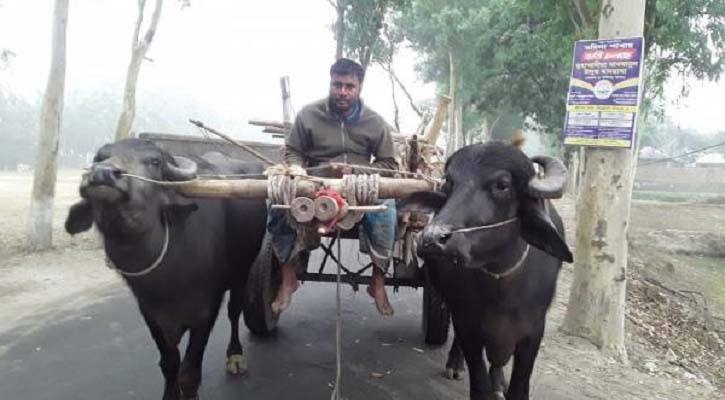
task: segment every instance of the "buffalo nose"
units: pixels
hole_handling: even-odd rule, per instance
[[[121,177],[124,172],[123,170],[113,165],[105,164],[98,164],[92,167],[92,172],[90,178],[89,183],[99,185],[108,184],[112,184]]]
[[[423,230],[421,240],[421,248],[424,250],[436,250],[434,249],[442,250],[445,245],[451,237],[452,233],[449,227],[437,225],[430,225]]]

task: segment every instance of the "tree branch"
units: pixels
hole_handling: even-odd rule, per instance
[[[395,93],[395,81],[391,73],[389,75],[391,85],[391,89],[392,99],[394,107],[394,123],[396,130],[396,131],[400,132],[399,115],[399,109]]]
[[[151,43],[155,34],[157,28],[161,13],[163,4],[163,0],[156,0],[156,5],[152,16],[152,20],[144,36],[144,39],[142,44],[146,50]]]
[[[567,14],[570,20],[574,26],[578,33],[579,32],[582,30],[581,26],[574,16],[573,11],[571,7],[567,7]]]
[[[401,89],[407,98],[411,107],[416,113],[419,117],[423,118],[424,114],[415,104],[412,96],[406,87],[399,78],[395,72],[392,68],[388,68],[382,63],[378,63],[385,71],[389,73]]]
[[[488,136],[487,139],[489,140],[493,139],[493,130],[495,126],[503,115],[503,112],[499,112],[494,120],[491,125],[487,127],[488,134],[486,135]]]
[[[145,5],[145,0],[138,0],[138,15],[136,25],[134,29],[132,40],[132,48],[136,48],[139,43],[139,35],[141,27],[143,22]]]
[[[587,28],[591,27],[592,21],[590,13],[586,4],[586,0],[571,0],[571,1],[576,9],[578,15],[582,25]]]

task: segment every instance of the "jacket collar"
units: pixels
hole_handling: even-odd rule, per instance
[[[335,120],[344,122],[347,124],[354,124],[358,122],[363,111],[364,105],[360,98],[353,107],[352,113],[346,118],[342,118],[340,114],[335,111],[331,104],[329,97],[325,103],[325,110],[327,114],[331,116]]]

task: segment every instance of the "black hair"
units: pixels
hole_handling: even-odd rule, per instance
[[[344,58],[340,58],[331,66],[330,71],[330,76],[337,75],[355,75],[361,83],[364,79],[365,72],[361,65],[354,61],[350,59]]]

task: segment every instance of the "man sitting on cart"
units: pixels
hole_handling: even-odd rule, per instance
[[[352,165],[372,167],[378,169],[397,170],[390,127],[379,115],[362,103],[359,97],[364,77],[364,69],[352,60],[341,58],[331,66],[329,96],[306,106],[297,114],[295,122],[286,138],[284,157],[290,171],[296,175],[305,175],[307,167],[312,175],[338,178],[345,174],[358,173],[371,173],[363,169],[355,169]],[[392,258],[397,218],[394,201],[386,199],[387,212],[366,214],[360,224],[361,249],[369,254],[374,264],[371,284],[366,291],[374,298],[377,309],[383,315],[388,316],[394,314],[385,290],[385,274]],[[268,226],[272,239],[274,252],[282,267],[282,283],[271,308],[278,314],[290,305],[292,293],[299,287],[297,276],[298,268],[305,268],[300,261],[300,254],[319,245],[319,237],[310,239],[290,225],[287,213],[281,210],[271,210]]]

